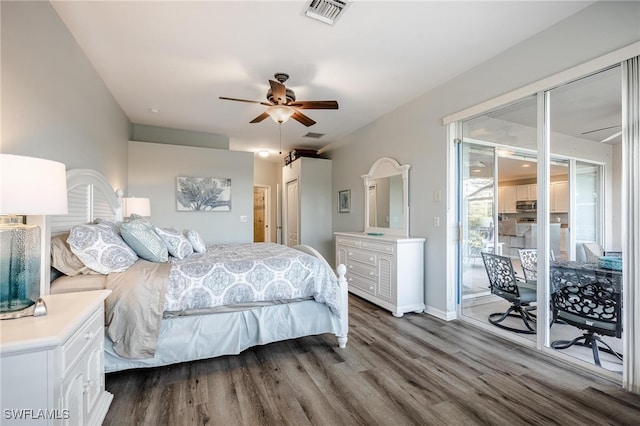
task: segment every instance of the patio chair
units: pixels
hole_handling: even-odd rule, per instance
[[[609,336],[621,339],[622,332],[621,297],[621,274],[599,271],[592,271],[556,266],[552,266],[550,272],[552,295],[553,318],[562,320],[568,324],[583,330],[583,334],[571,340],[556,340],[551,343],[552,348],[560,350],[568,348],[576,344],[591,348],[595,364],[601,366],[599,352],[603,351],[612,354],[622,361],[622,355],[613,350],[610,345],[603,341],[600,336]]]
[[[585,254],[586,262],[591,263],[598,263],[600,257],[604,255],[604,250],[598,243],[592,242],[590,243],[583,243],[583,249]]]
[[[527,282],[537,282],[537,249],[518,249],[519,257],[524,276],[524,280]],[[550,260],[553,261],[555,260],[555,255],[552,249],[550,252]]]
[[[513,332],[527,334],[535,334],[536,332],[532,325],[536,322],[536,318],[530,311],[536,308],[530,304],[536,301],[536,290],[532,288],[520,286],[525,282],[516,278],[512,263],[509,257],[483,252],[481,253],[490,284],[491,293],[501,297],[510,302],[511,306],[504,312],[490,314],[488,319],[490,323],[496,326]],[[520,318],[527,329],[522,329],[511,327],[501,323],[509,317]]]

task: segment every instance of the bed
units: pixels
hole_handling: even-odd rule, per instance
[[[52,294],[73,291],[87,291],[106,288],[113,291],[105,303],[105,372],[112,372],[135,368],[154,367],[239,353],[253,346],[306,336],[330,333],[336,335],[339,348],[346,347],[348,328],[347,285],[344,265],[337,265],[337,275],[317,251],[307,246],[288,247],[270,243],[209,245],[200,253],[194,253],[181,260],[171,257],[169,262],[150,262],[141,258],[122,272],[102,274],[93,271],[52,277],[49,290]],[[113,190],[104,176],[87,168],[67,171],[69,214],[50,218],[52,256],[54,252],[54,240],[64,238],[70,230],[74,232],[99,218],[106,224],[121,221],[121,194]],[[186,285],[184,279],[185,271],[196,278]],[[257,300],[249,300],[244,293],[253,293]],[[235,287],[224,287],[230,282],[236,282]],[[185,285],[196,289],[187,291]]]

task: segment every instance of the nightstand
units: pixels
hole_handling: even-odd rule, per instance
[[[44,316],[0,321],[0,377],[1,385],[0,402],[2,423],[10,424],[65,425],[98,425],[102,423],[113,397],[105,388],[104,359],[104,299],[109,295],[110,290],[93,291],[44,296],[48,313]]]

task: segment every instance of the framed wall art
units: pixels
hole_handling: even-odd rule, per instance
[[[341,213],[348,213],[350,212],[351,202],[351,196],[350,189],[346,190],[344,190],[338,191],[338,212]]]
[[[221,178],[199,177],[177,177],[176,201],[177,211],[194,211],[217,212],[226,212],[231,211],[231,179]]]

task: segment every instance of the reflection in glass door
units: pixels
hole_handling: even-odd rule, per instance
[[[484,297],[490,297],[489,284],[481,254],[482,251],[494,251],[496,238],[494,222],[495,211],[494,206],[496,186],[495,171],[495,151],[493,147],[466,142],[462,142],[460,150],[461,159],[460,178],[460,186],[461,274],[461,284],[460,288],[462,309],[463,315],[471,315],[470,310]]]
[[[554,179],[551,175],[552,194],[550,214],[564,223],[565,216],[561,209],[557,212],[552,211],[565,196],[568,200],[568,248],[564,262],[551,262],[547,298],[551,303],[552,311],[558,320],[549,322],[548,337],[549,346],[561,353],[587,364],[598,365],[604,369],[621,374],[624,361],[614,354],[622,352],[622,288],[621,271],[600,268],[600,257],[606,251],[618,252],[626,236],[622,235],[620,223],[616,216],[621,209],[621,111],[622,107],[620,67],[614,67],[548,91],[551,153],[571,156],[569,171],[569,191],[553,191]],[[594,351],[592,343],[596,343],[599,349]]]

